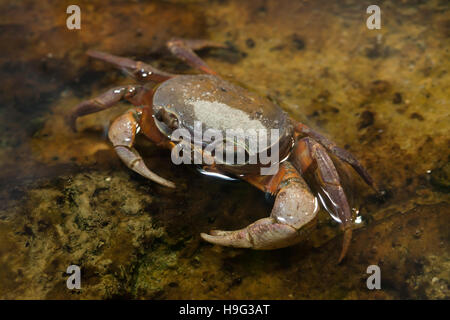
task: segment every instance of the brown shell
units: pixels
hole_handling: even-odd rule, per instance
[[[279,129],[280,157],[285,157],[291,145],[292,129],[286,113],[280,108],[267,99],[261,97],[256,94],[213,75],[181,75],[163,82],[157,89],[153,98],[153,110],[155,115],[162,108],[178,117],[178,127],[187,129],[193,136],[194,130],[194,121],[201,121],[203,134],[208,129],[220,130],[224,136],[227,129],[266,129],[270,138],[270,129]],[[170,130],[163,122],[155,121],[158,127],[162,133],[170,137]],[[274,145],[268,144],[269,149]]]

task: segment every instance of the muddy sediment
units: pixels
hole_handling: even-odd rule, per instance
[[[94,299],[117,298],[156,299],[248,299],[449,299],[449,93],[449,5],[441,1],[403,1],[382,3],[382,29],[367,30],[365,4],[358,1],[337,2],[283,1],[157,1],[149,3],[115,3],[105,6],[96,1],[81,2],[82,29],[69,31],[65,26],[66,6],[62,1],[38,6],[31,1],[14,4],[0,0],[0,39],[6,44],[0,62],[2,89],[0,96],[0,272],[0,299]],[[289,248],[271,251],[257,251],[217,247],[201,241],[198,233],[216,229],[237,229],[269,214],[272,205],[260,192],[244,182],[222,181],[200,175],[193,167],[172,165],[169,152],[140,137],[136,145],[150,168],[179,186],[173,191],[145,180],[125,167],[116,156],[105,137],[110,121],[131,106],[125,103],[106,111],[79,119],[77,132],[72,132],[63,119],[72,107],[112,87],[134,81],[109,65],[85,57],[86,49],[96,49],[145,61],[168,72],[196,73],[166,51],[163,44],[172,37],[205,38],[227,44],[228,49],[212,49],[199,52],[209,66],[226,78],[278,103],[294,118],[317,129],[357,156],[385,192],[379,198],[358,179],[355,192],[362,222],[357,225],[347,258],[336,266],[342,240],[338,225],[322,210],[317,228],[306,241]],[[74,264],[82,269],[82,290],[67,290],[67,266]],[[382,272],[381,290],[367,290],[367,266],[379,265]]]

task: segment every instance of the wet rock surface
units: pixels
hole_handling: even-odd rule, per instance
[[[382,3],[382,30],[367,30],[365,4],[355,0],[342,3],[280,1],[196,1],[114,2],[107,6],[96,1],[81,1],[82,29],[69,31],[65,26],[67,3],[57,1],[38,6],[32,2],[0,2],[0,39],[7,44],[0,59],[1,90],[0,108],[0,298],[67,299],[133,298],[138,299],[245,298],[262,299],[449,299],[449,243],[449,64],[448,3],[407,1]],[[313,126],[356,155],[386,192],[378,198],[356,178],[355,197],[361,216],[346,260],[336,266],[342,240],[339,227],[322,211],[317,228],[305,242],[289,248],[266,252],[217,247],[201,241],[199,233],[214,229],[237,229],[269,214],[271,206],[262,193],[243,182],[228,182],[202,176],[192,167],[172,165],[169,153],[140,138],[136,144],[149,167],[179,186],[175,191],[160,187],[131,172],[118,160],[105,137],[110,121],[130,106],[124,103],[107,111],[79,119],[77,133],[72,133],[63,120],[68,111],[81,101],[93,97],[110,87],[134,82],[107,64],[88,59],[83,53],[90,48],[143,60],[169,72],[186,73],[195,72],[166,53],[163,43],[173,37],[205,38],[228,44],[230,49],[203,50],[200,54],[220,75],[280,104],[294,118]],[[82,269],[82,290],[68,290],[66,268],[74,263]],[[381,290],[366,289],[367,267],[374,264],[381,267]]]

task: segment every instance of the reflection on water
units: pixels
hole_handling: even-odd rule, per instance
[[[56,0],[42,3],[0,1],[1,75],[0,112],[0,298],[176,298],[229,298],[284,299],[327,298],[336,299],[449,298],[449,120],[449,4],[445,1],[391,1],[382,4],[382,29],[366,29],[366,4],[358,0],[334,3],[327,1],[159,1],[141,3],[78,1],[82,12],[81,30],[66,30],[66,3]],[[202,175],[189,167],[172,165],[169,153],[140,138],[137,146],[150,168],[178,184],[176,191],[162,188],[132,173],[116,157],[104,135],[111,119],[129,107],[126,103],[107,111],[80,119],[77,134],[68,130],[63,117],[73,106],[113,86],[133,82],[111,66],[88,59],[83,53],[90,48],[143,60],[174,74],[194,72],[164,51],[164,44],[170,37],[203,38],[226,43],[232,50],[205,50],[200,55],[223,76],[279,103],[292,117],[313,126],[355,154],[387,193],[379,199],[357,179],[353,194],[360,217],[346,260],[337,266],[342,237],[337,224],[322,210],[317,228],[306,241],[294,247],[266,252],[216,247],[201,241],[198,233],[217,228],[236,229],[269,214],[271,207],[261,192],[242,182],[220,180]],[[70,264],[81,265],[83,274],[81,291],[68,291],[65,271]],[[368,291],[365,285],[366,268],[374,263],[382,269],[382,290]]]

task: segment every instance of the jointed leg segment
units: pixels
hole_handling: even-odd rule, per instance
[[[133,147],[135,137],[139,124],[136,119],[140,117],[141,110],[137,108],[129,111],[118,118],[113,122],[109,130],[108,136],[114,147],[118,155],[121,159],[129,168],[143,176],[166,187],[175,188],[175,184],[159,176],[148,169],[139,153]]]
[[[215,75],[217,73],[211,69],[201,58],[197,56],[194,51],[209,47],[222,48],[226,48],[226,46],[212,41],[190,39],[192,40],[184,39],[171,39],[167,44],[167,46],[171,52],[173,54],[177,57],[186,62],[191,66],[202,71],[206,73]]]
[[[146,82],[148,81],[161,82],[169,79],[176,75],[162,71],[143,62],[139,61],[135,61],[131,59],[123,57],[116,56],[106,53],[94,50],[90,50],[86,53],[91,57],[108,62],[123,70],[137,80]]]
[[[137,131],[141,125],[140,120],[148,121],[142,124],[143,131],[149,137],[154,139],[156,143],[161,143],[161,137],[159,132],[155,132],[156,128],[147,122],[154,119],[148,119],[147,111],[148,107],[132,109],[116,119],[111,125],[108,132],[108,136],[114,147],[116,152],[123,162],[132,170],[147,178],[164,186],[174,188],[175,184],[157,175],[147,168],[143,160],[137,151],[133,147]],[[96,98],[83,102],[74,109],[68,119],[74,131],[76,127],[76,119],[80,116],[100,111],[111,107],[120,100],[125,99],[136,105],[151,103],[151,99],[147,96],[151,96],[152,92],[143,86],[125,86],[111,89]]]
[[[311,138],[307,137],[299,140],[295,146],[292,155],[292,162],[294,166],[307,180],[312,179],[308,182],[316,189],[315,192],[317,194],[326,210],[339,219],[344,230],[344,242],[339,259],[339,263],[344,258],[350,244],[352,232],[352,213],[347,198],[340,181],[339,175],[329,155],[323,146]]]
[[[144,97],[144,95],[149,91],[144,86],[136,85],[127,85],[129,86],[116,87],[108,90],[102,94],[95,98],[90,100],[84,101],[72,110],[67,119],[68,123],[75,132],[76,130],[76,122],[77,118],[86,115],[104,110],[111,107],[118,102],[122,100],[126,100],[129,101],[135,105],[139,105]]]
[[[295,128],[296,132],[307,136],[313,139],[318,142],[330,152],[336,156],[341,160],[351,165],[354,169],[363,179],[363,180],[377,192],[379,192],[377,187],[374,182],[372,178],[366,170],[352,154],[346,150],[339,147],[334,143],[316,131],[309,127],[301,123],[296,123]]]

